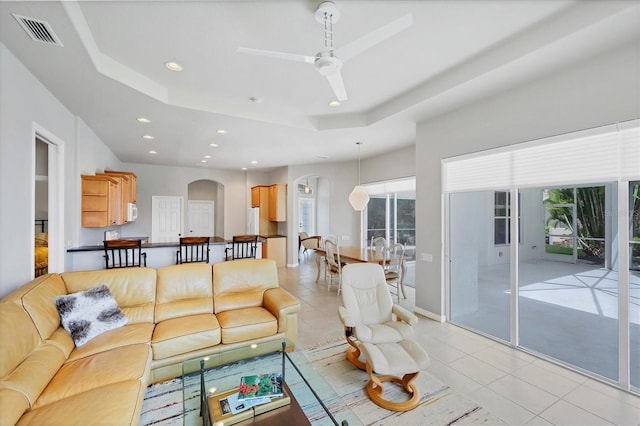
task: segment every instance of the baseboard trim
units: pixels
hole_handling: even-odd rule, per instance
[[[433,320],[443,323],[445,322],[446,318],[444,315],[439,315],[423,309],[418,307],[414,307],[414,312]]]

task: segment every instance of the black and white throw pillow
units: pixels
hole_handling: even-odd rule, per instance
[[[55,304],[61,319],[62,326],[70,335],[78,348],[96,336],[105,332],[125,325],[128,321],[110,292],[107,286],[103,284],[88,290],[67,295],[56,297]]]

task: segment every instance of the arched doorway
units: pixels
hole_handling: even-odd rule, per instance
[[[188,184],[185,235],[200,236],[222,236],[224,228],[224,185],[218,182],[209,180],[196,180]]]

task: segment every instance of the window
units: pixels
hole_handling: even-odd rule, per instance
[[[503,191],[494,191],[494,245],[505,245],[510,243],[510,231],[509,233],[510,221],[509,217],[510,215],[510,193]]]
[[[368,246],[373,236],[382,236],[390,243],[402,243],[405,247],[405,256],[413,259],[415,251],[415,177],[364,185],[371,197],[365,212],[365,226],[366,232],[363,236],[363,245]]]

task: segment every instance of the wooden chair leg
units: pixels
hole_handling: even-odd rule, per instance
[[[418,377],[419,372],[405,374],[402,378],[390,375],[386,375],[376,376],[373,372],[372,368],[369,363],[366,363],[366,370],[370,378],[366,387],[367,393],[372,401],[379,406],[386,409],[394,411],[408,411],[414,408],[419,404],[420,396],[418,389],[412,382]],[[394,402],[383,398],[384,389],[383,382],[385,381],[398,383],[402,384],[405,389],[410,396],[409,400]]]
[[[359,369],[364,370],[366,369],[366,363],[359,359],[361,355],[361,351],[354,338],[351,334],[350,327],[345,327],[346,340],[349,345],[346,351],[346,359]]]

